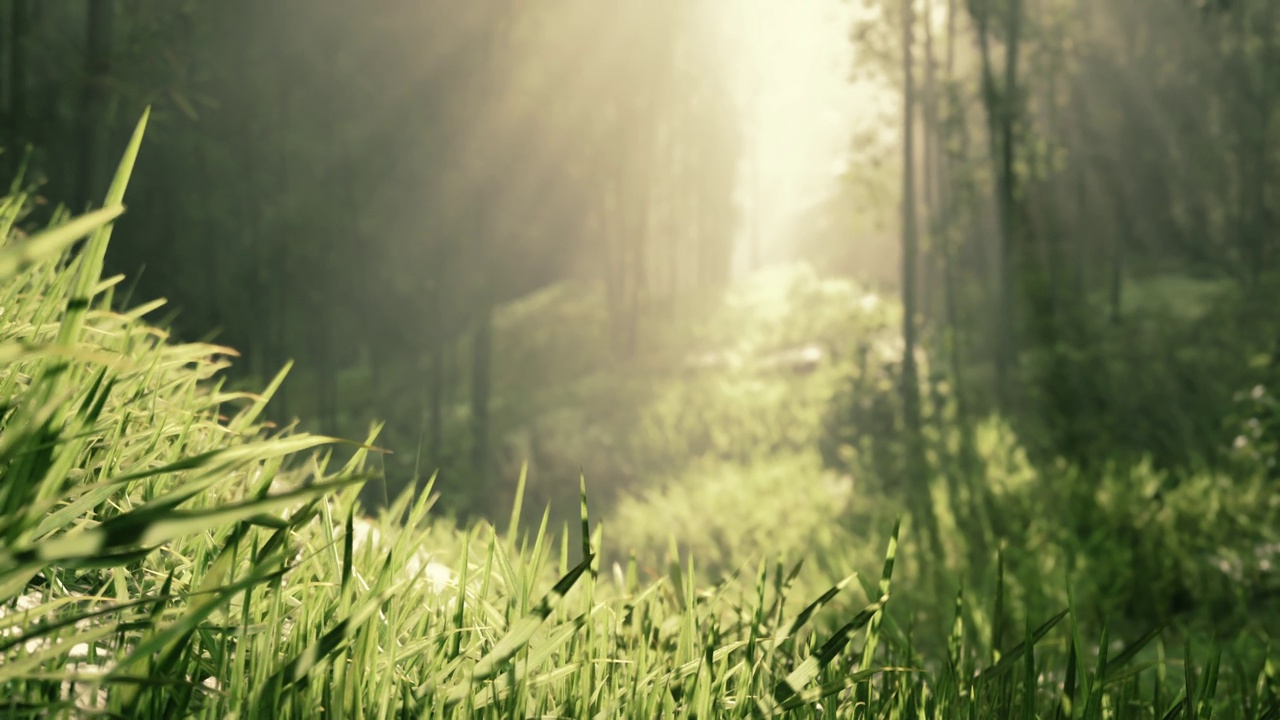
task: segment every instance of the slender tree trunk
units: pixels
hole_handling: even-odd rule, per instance
[[[1044,205],[1047,218],[1045,233],[1045,242],[1047,310],[1055,328],[1059,328],[1064,301],[1063,295],[1066,285],[1063,268],[1065,260],[1062,244],[1062,226],[1060,214],[1062,192],[1061,185],[1061,172],[1050,164],[1046,171],[1046,200]],[[1049,78],[1045,85],[1045,120],[1049,138],[1060,138],[1062,134],[1059,127],[1058,109],[1059,79],[1059,65],[1055,54],[1048,69]]]
[[[295,297],[293,289],[301,286],[297,270],[297,258],[290,256],[290,240],[296,229],[282,219],[275,222],[260,238],[269,238],[265,253],[271,259],[267,266],[279,269],[276,277],[266,276],[265,283],[267,294],[268,319],[274,354],[272,365],[281,367],[292,358],[292,313]],[[294,168],[287,150],[288,139],[294,130],[294,106],[296,91],[283,77],[276,77],[279,90],[278,119],[272,132],[268,133],[266,145],[275,155],[275,167],[266,171],[267,175],[273,175],[281,196],[287,198],[294,190]],[[281,416],[289,418],[293,383],[287,380],[279,388],[276,401]]]
[[[269,252],[265,244],[259,240],[264,236],[265,221],[260,203],[254,201],[247,191],[241,191],[237,197],[242,212],[244,240],[253,263],[246,289],[247,309],[269,307],[270,283],[269,272]],[[276,360],[268,333],[259,327],[252,335],[253,343],[249,359],[252,374],[266,382],[280,368],[271,366]],[[244,176],[251,179],[256,174],[249,170]],[[248,188],[251,183],[244,183]]]
[[[434,276],[430,282],[426,298],[428,304],[426,315],[429,324],[428,339],[427,394],[428,437],[427,442],[427,455],[431,473],[437,471],[441,465],[443,444],[445,337],[443,325],[444,316],[442,302],[444,297],[443,286],[445,274],[442,258],[437,258],[432,271]]]
[[[333,320],[326,318],[316,322],[314,330],[316,353],[316,373],[318,409],[322,429],[331,436],[338,436],[340,432],[338,415],[339,403],[337,363],[334,345]]]
[[[1019,104],[1017,80],[1022,4],[1023,0],[1010,0],[1007,19],[1004,88],[1000,105],[1001,129],[1001,167],[999,176],[1003,181],[999,199],[1002,231],[1001,242],[1001,309],[1002,343],[1006,372],[1004,393],[1006,410],[1012,407],[1012,395],[1018,361],[1018,319],[1015,307],[1019,257],[1017,215],[1015,207],[1016,179],[1014,171],[1016,108]]]
[[[472,438],[472,449],[471,463],[478,485],[476,489],[481,497],[490,487],[490,450],[491,428],[490,412],[491,390],[493,328],[494,306],[491,293],[487,289],[477,308],[477,317],[473,331],[472,342],[471,430]]]
[[[649,199],[647,169],[649,164],[645,162],[641,165],[646,171],[641,184],[644,189],[636,200],[639,206],[635,208],[634,225],[630,234],[629,293],[626,309],[624,351],[627,357],[634,357],[639,348],[640,317],[647,293],[647,264],[649,229]]]
[[[1000,245],[997,255],[997,294],[995,360],[996,388],[1001,408],[1006,411],[1012,409],[1013,382],[1017,361],[1016,330],[1017,322],[1014,308],[1017,253],[1015,221],[1015,181],[1013,170],[1015,143],[1016,98],[1021,6],[1021,0],[1011,0],[1008,12],[1005,43],[1005,73],[1003,89],[997,90],[990,50],[990,0],[981,0],[980,7],[975,8],[981,56],[983,101],[987,113],[990,149],[995,172],[997,211]]]
[[[604,288],[609,326],[609,335],[612,351],[621,357],[624,350],[623,320],[626,306],[628,273],[626,268],[628,260],[625,219],[620,217],[624,204],[621,199],[622,194],[618,187],[620,171],[615,165],[612,178],[602,179],[601,225],[604,271]]]
[[[476,482],[470,495],[473,501],[487,499],[491,481],[490,473],[492,360],[494,293],[490,280],[483,276],[490,271],[483,259],[487,257],[486,249],[494,246],[491,237],[496,227],[490,215],[496,211],[497,203],[489,196],[478,203],[473,245],[479,260],[476,271],[480,274],[471,339],[471,386],[470,399],[471,447],[471,469]]]
[[[950,146],[957,119],[950,115],[961,111],[951,101],[946,104],[947,117],[943,120],[940,102],[935,111],[940,115],[935,120],[941,148],[938,165],[939,211],[937,222],[937,235],[941,255],[944,292],[946,350],[952,382],[956,408],[956,418],[963,431],[969,420],[966,406],[965,387],[962,367],[960,310],[957,290],[955,244],[956,235],[953,229],[954,201],[950,187],[952,169],[947,150]],[[947,0],[947,27],[944,77],[949,89],[954,85],[955,75],[956,0]]]
[[[30,21],[30,0],[11,0],[10,14],[8,28],[9,37],[8,50],[8,81],[9,89],[6,139],[8,156],[6,181],[16,174],[22,161],[27,141],[27,75],[26,50]]]
[[[1126,244],[1136,241],[1137,221],[1135,214],[1140,208],[1130,197],[1127,186],[1123,181],[1123,169],[1117,159],[1111,158],[1107,160],[1109,184],[1115,205],[1120,232],[1112,233],[1110,246],[1109,309],[1109,319],[1112,325],[1118,325],[1122,318]],[[1119,132],[1121,147],[1130,152],[1142,147],[1140,134],[1132,109],[1122,115]],[[1138,32],[1138,19],[1131,13],[1125,15],[1123,28],[1125,37],[1123,58],[1126,65],[1133,65]]]
[[[1254,93],[1257,117],[1253,140],[1251,190],[1248,234],[1250,241],[1252,272],[1251,281],[1256,287],[1271,266],[1274,244],[1275,226],[1268,198],[1271,181],[1270,159],[1272,126],[1272,107],[1276,91],[1272,77],[1275,71],[1276,55],[1275,2],[1267,2],[1265,12],[1259,21],[1262,26],[1259,33],[1262,42],[1261,59],[1259,63],[1257,88]]]
[[[932,24],[933,0],[924,0],[925,76],[923,94],[925,101],[925,145],[924,182],[929,230],[929,258],[926,284],[937,288],[933,296],[936,307],[922,301],[928,315],[942,331],[934,333],[935,357],[948,359],[957,426],[962,433],[966,420],[958,393],[962,387],[956,344],[959,322],[957,316],[954,264],[951,256],[950,207],[947,184],[949,170],[944,151],[949,139],[948,124],[944,126],[937,73],[936,51]],[[951,506],[959,510],[962,492],[960,481],[965,469],[952,461],[946,442],[935,444],[939,457],[939,469],[946,482]],[[947,401],[932,373],[928,383],[935,421],[941,428],[946,422]],[[956,518],[967,536],[973,532],[969,518],[961,514]],[[946,68],[948,82],[952,68],[949,61]],[[954,11],[954,0],[948,6],[948,12]],[[949,17],[948,29],[954,26]]]
[[[1133,223],[1130,218],[1130,212],[1123,197],[1117,192],[1118,211],[1121,217],[1121,231],[1112,234],[1110,250],[1110,271],[1108,291],[1109,322],[1113,325],[1119,325],[1122,318],[1123,295],[1124,255],[1124,245],[1128,237],[1132,232]]]
[[[964,371],[965,344],[962,307],[958,291],[962,244],[961,236],[953,229],[961,202],[972,202],[972,192],[967,185],[964,194],[951,190],[955,185],[950,153],[943,155],[942,172],[944,186],[943,255],[947,334],[947,355],[952,382],[959,438],[957,464],[952,474],[965,481],[953,484],[956,507],[963,508],[970,567],[979,568],[990,556],[988,549],[994,532],[988,509],[992,503],[988,487],[981,475],[981,462],[977,448],[973,414],[970,408],[967,377]],[[956,143],[956,157],[969,157],[969,134],[962,117],[963,107],[955,98],[958,0],[948,0],[945,75],[948,87],[942,144],[947,148]]]
[[[937,319],[940,314],[938,310],[945,299],[940,296],[942,270],[940,260],[940,237],[943,231],[941,200],[943,191],[940,175],[940,146],[941,140],[938,89],[934,40],[932,26],[933,0],[924,0],[923,13],[925,20],[922,24],[924,39],[924,82],[921,94],[924,114],[924,130],[922,140],[923,164],[923,180],[921,184],[924,194],[925,216],[928,220],[926,234],[927,242],[922,251],[921,275],[924,279],[920,301],[922,317],[927,321]]]
[[[481,194],[477,201],[472,249],[473,265],[478,275],[478,283],[472,341],[470,410],[471,432],[471,467],[477,485],[471,494],[473,500],[487,501],[492,484],[491,469],[491,436],[492,354],[496,289],[488,276],[491,271],[489,259],[496,245],[494,241],[501,228],[498,218],[503,210],[505,198],[501,184],[502,178],[495,158],[485,157],[487,150],[477,137],[476,158],[481,164],[477,175],[481,181]],[[506,22],[510,0],[493,0],[490,9],[498,20],[490,26],[477,72],[474,105],[478,118],[492,117],[496,109],[496,99],[500,90],[498,83],[502,71],[501,54],[508,39]]]
[[[759,133],[752,135],[748,140],[750,191],[750,214],[748,272],[754,272],[760,268],[761,244],[762,197],[761,182],[761,155]],[[752,77],[753,86],[751,103],[753,112],[752,121],[759,123],[761,100],[760,82],[758,78]],[[753,72],[760,72],[753,68]]]
[[[104,133],[108,123],[105,115],[109,86],[110,61],[114,0],[88,0],[88,12],[86,44],[86,59],[79,117],[80,125],[80,147],[75,206],[77,210],[83,210],[96,201],[102,176]]]
[[[446,344],[442,365],[444,406],[446,408],[461,402],[462,379],[464,375],[465,364],[464,355],[465,344],[459,341],[454,343]]]
[[[960,304],[957,285],[957,246],[960,242],[960,237],[954,228],[957,202],[953,188],[953,171],[950,152],[952,142],[956,137],[956,128],[967,136],[967,132],[960,123],[962,110],[954,100],[957,0],[947,0],[946,51],[944,75],[948,90],[946,106],[939,105],[940,159],[939,163],[940,211],[938,235],[942,254],[947,352],[955,397],[957,420],[962,428],[967,428],[969,420],[966,405],[966,387],[963,374],[963,343]],[[946,117],[941,116],[944,106]],[[968,142],[960,138],[966,147]]]
[[[654,85],[652,80],[643,84],[634,112],[637,123],[634,134],[630,139],[634,144],[634,161],[625,180],[630,186],[626,199],[629,206],[627,214],[629,221],[625,233],[628,252],[627,272],[629,276],[624,322],[624,352],[628,358],[634,357],[638,350],[640,317],[648,292],[647,282],[651,231],[651,213],[654,159],[657,148],[657,128],[643,116],[643,110],[657,101]]]
[[[914,23],[912,0],[902,0],[903,24],[902,30],[904,87],[903,120],[902,251],[903,357],[900,381],[907,449],[908,502],[916,519],[922,526],[929,547],[936,556],[941,548],[933,512],[927,463],[924,455],[918,371],[916,360],[918,307],[917,302],[918,239],[915,178],[915,97],[912,44]]]

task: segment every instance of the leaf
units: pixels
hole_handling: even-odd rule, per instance
[[[71,246],[77,241],[117,218],[124,212],[124,207],[117,204],[84,214],[74,219],[44,231],[22,242],[7,245],[0,249],[0,278],[9,278],[37,262],[55,257]]]
[[[354,636],[356,632],[380,607],[403,587],[404,583],[396,583],[376,595],[365,599],[351,614],[339,621],[326,633],[281,667],[263,687],[269,687],[276,681],[281,682],[283,687],[295,685],[301,688],[308,684],[311,671],[339,652]]]
[[[106,222],[95,229],[81,256],[81,263],[68,301],[66,314],[62,321],[57,338],[58,344],[71,345],[78,339],[90,302],[92,291],[100,276],[107,245],[110,238],[112,225]],[[109,208],[121,205],[134,166],[150,113],[149,106],[140,118],[108,190],[104,208]]]
[[[827,667],[840,653],[856,631],[868,625],[885,604],[887,597],[867,606],[849,622],[834,633],[821,647],[817,653],[807,658],[782,681],[775,686],[773,693],[775,701],[785,702],[794,696],[801,694],[806,686],[819,676],[822,669]]]
[[[454,707],[468,698],[475,683],[492,677],[517,653],[528,644],[562,599],[591,566],[594,557],[589,555],[559,580],[529,613],[515,624],[501,640],[473,667],[469,681],[456,686],[450,691],[445,700],[445,707]],[[426,686],[419,689],[419,697],[423,696],[430,688]]]
[[[776,644],[780,644],[789,637],[793,637],[798,630],[805,625],[814,613],[837,596],[853,579],[857,578],[857,572],[840,581],[837,585],[830,588],[801,611],[783,631],[781,625],[773,639]]]
[[[1010,669],[1027,650],[1029,644],[1024,640],[1006,654],[994,665],[983,670],[978,678],[984,681],[997,676]],[[1032,645],[1041,639],[1055,626],[1068,615],[1069,610],[1063,610],[1042,624],[1031,634],[1029,639]]]
[[[237,522],[285,507],[299,500],[305,500],[365,480],[359,477],[306,486],[280,495],[210,509],[186,511],[174,510],[166,506],[144,507],[110,519],[97,527],[76,531],[14,551],[0,550],[0,562],[7,560],[22,565],[34,562],[45,563],[82,557],[92,557],[107,552],[159,545],[175,538],[219,526]]]

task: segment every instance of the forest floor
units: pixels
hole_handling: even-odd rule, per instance
[[[1141,498],[1158,474],[1135,467],[1094,479],[1086,512],[1057,488],[1081,488],[1030,464],[1008,425],[991,419],[973,429],[981,470],[961,477],[939,472],[929,486],[943,540],[939,553],[927,548],[918,522],[900,527],[901,491],[856,436],[875,435],[879,400],[892,399],[893,308],[850,285],[795,268],[743,285],[700,315],[676,308],[625,372],[592,373],[585,348],[555,334],[581,332],[587,324],[529,322],[537,303],[586,303],[564,288],[503,310],[497,407],[508,438],[521,428],[561,428],[569,441],[527,434],[536,473],[558,488],[579,474],[566,463],[603,463],[584,472],[575,523],[553,526],[523,482],[512,491],[509,520],[457,526],[432,510],[433,493],[401,494],[386,511],[362,519],[356,492],[373,477],[377,427],[340,468],[325,450],[331,439],[275,429],[261,420],[277,385],[258,393],[229,392],[214,380],[226,363],[222,347],[174,344],[134,312],[82,308],[75,293],[98,282],[84,253],[72,261],[56,253],[106,217],[36,237],[1,259],[4,350],[13,360],[0,374],[9,413],[0,429],[0,529],[0,711],[12,717],[314,717],[317,707],[341,717],[853,717],[1045,717],[1073,708],[1070,717],[1276,717],[1280,685],[1257,598],[1275,578],[1250,551],[1270,526],[1266,484],[1204,476],[1167,491],[1159,514],[1145,510]],[[938,461],[955,451],[958,435],[941,424],[929,444]],[[1187,592],[1198,614],[1159,617],[1157,611]],[[851,406],[866,414],[854,438],[837,431]]]

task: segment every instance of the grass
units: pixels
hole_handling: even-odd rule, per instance
[[[234,352],[213,345],[177,345],[142,319],[156,304],[113,310],[115,278],[100,278],[101,261],[143,131],[143,118],[102,210],[75,219],[64,216],[29,238],[16,229],[26,203],[21,195],[0,202],[0,404],[0,717],[542,718],[768,717],[875,718],[1280,718],[1280,679],[1268,646],[1251,636],[1172,643],[1165,632],[1140,633],[1118,644],[1069,598],[1066,607],[1044,610],[1012,589],[1065,584],[1036,565],[994,557],[985,592],[951,590],[938,602],[944,581],[925,580],[944,561],[924,556],[895,522],[875,551],[882,559],[865,575],[854,572],[873,552],[834,516],[812,516],[824,532],[754,548],[735,538],[712,561],[724,571],[708,582],[695,552],[670,551],[660,570],[630,555],[601,566],[613,531],[589,518],[583,481],[578,527],[522,526],[523,477],[508,526],[500,531],[482,522],[461,530],[432,519],[433,493],[403,494],[376,518],[365,518],[356,497],[378,434],[376,426],[343,467],[329,468],[333,439],[270,426],[261,418],[280,377],[258,394],[226,391],[217,376]],[[715,505],[715,468],[686,495],[725,528],[741,530],[741,522]],[[810,592],[802,578],[816,564],[841,578]],[[638,504],[609,522],[653,523]],[[760,493],[778,484],[766,475]]]
[[[651,488],[655,477],[680,483],[708,457],[750,464],[764,453],[808,452],[818,445],[824,423],[823,410],[834,390],[858,363],[848,348],[855,339],[868,341],[868,381],[886,382],[881,363],[892,352],[897,306],[866,293],[850,280],[822,278],[803,263],[759,272],[722,297],[710,293],[655,300],[641,318],[637,353],[620,358],[610,342],[603,289],[586,282],[566,281],[499,308],[495,318],[493,388],[490,411],[494,466],[490,477],[514,478],[528,465],[528,522],[537,522],[536,511],[549,502],[556,519],[572,521],[576,511],[576,477],[583,471],[592,482],[592,501],[604,509],[622,493]],[[442,511],[461,506],[495,516],[510,508],[513,483],[493,483],[495,492],[474,497],[471,476],[468,364],[453,345],[448,350],[441,458],[424,458],[417,451],[428,431],[423,392],[403,390],[422,387],[422,363],[411,354],[359,363],[340,374],[339,393],[345,405],[335,426],[345,435],[361,436],[371,419],[387,422],[380,439],[398,452],[382,457],[392,495],[412,477],[419,462],[441,470]],[[303,365],[289,379],[290,411],[311,422],[319,408],[308,403],[318,378]],[[817,352],[819,360],[809,372],[795,371],[785,363],[799,351]]]

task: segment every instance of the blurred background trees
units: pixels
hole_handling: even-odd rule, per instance
[[[1277,184],[1272,113],[1280,88],[1273,72],[1277,14],[1271,3],[1066,2],[977,0],[934,10],[933,27],[946,30],[946,68],[926,68],[926,77],[943,79],[924,90],[925,145],[945,157],[924,161],[928,171],[946,173],[930,207],[928,255],[922,264],[936,286],[961,285],[931,304],[934,328],[947,328],[961,367],[992,368],[991,383],[974,386],[973,401],[1025,419],[1029,446],[1079,464],[1149,455],[1164,469],[1220,462],[1224,449],[1222,419],[1233,394],[1259,380],[1247,361],[1275,350],[1277,314],[1261,298],[1274,296]],[[1252,329],[1224,335],[1221,312]]]
[[[984,550],[1029,528],[1032,501],[1062,503],[1084,537],[1108,481],[1152,506],[1203,473],[1274,477],[1280,165],[1279,161],[1280,9],[1270,0],[859,0],[850,7],[851,80],[893,100],[860,106],[832,188],[770,248],[760,246],[761,153],[746,121],[758,101],[726,47],[743,12],[772,0],[473,0],[387,0],[376,4],[87,0],[61,3],[3,2],[3,162],[48,200],[80,210],[102,196],[109,159],[145,104],[156,109],[108,267],[129,274],[135,298],[168,297],[177,335],[216,338],[244,353],[238,372],[257,385],[297,357],[276,412],[352,437],[373,419],[386,419],[388,493],[440,469],[447,503],[462,512],[503,511],[519,465],[572,493],[579,468],[603,488],[644,491],[718,459],[757,469],[782,456],[789,467],[824,466],[911,501],[920,516],[947,496],[963,529]],[[1024,458],[1040,474],[1039,495],[1010,496]],[[785,270],[757,266],[800,261],[818,268]]]
[[[600,282],[606,290],[612,345],[620,357],[636,352],[642,306],[685,290],[719,286],[727,280],[734,223],[733,196],[739,143],[733,106],[708,41],[706,2],[626,3],[615,8],[581,0],[541,3],[400,1],[364,7],[293,2],[16,2],[5,3],[5,158],[12,173],[31,147],[25,180],[39,184],[42,196],[80,210],[101,196],[115,147],[146,103],[155,107],[147,151],[131,189],[130,218],[113,249],[109,267],[136,280],[135,297],[166,297],[176,311],[171,326],[183,337],[215,336],[246,356],[241,371],[268,378],[289,358],[306,358],[283,388],[281,421],[300,413],[332,433],[397,413],[393,432],[410,463],[420,438],[423,467],[451,464],[477,482],[491,477],[493,313],[499,306],[570,277]],[[444,437],[456,401],[467,400],[466,449],[453,459]],[[389,400],[408,395],[418,404],[411,418]]]
[[[1194,491],[1204,500],[1240,494],[1261,475],[1273,478],[1275,460],[1257,446],[1276,434],[1275,415],[1251,403],[1269,404],[1277,381],[1280,319],[1276,264],[1280,176],[1276,166],[1280,7],[1266,0],[1214,3],[1133,0],[926,0],[874,3],[853,34],[861,50],[906,97],[906,126],[923,128],[915,158],[905,133],[901,294],[907,309],[919,302],[931,364],[931,428],[945,429],[929,443],[934,471],[947,480],[933,498],[947,498],[977,559],[1001,539],[1035,547],[1044,512],[1061,512],[1071,530],[1046,536],[1095,547],[1094,571],[1133,593],[1144,582],[1160,588],[1162,612],[1199,596],[1183,558],[1211,556],[1216,540],[1147,544],[1152,532],[1181,514],[1191,536],[1208,538],[1215,523],[1233,524],[1258,548],[1271,542],[1275,503],[1235,517],[1177,509]],[[1020,513],[998,497],[1008,466],[976,437],[974,421],[1004,417],[1039,476]],[[900,410],[877,454],[893,460],[879,475],[911,478],[915,364],[907,325]],[[844,196],[821,209],[827,225],[866,192],[865,175],[849,172]],[[853,383],[838,402],[856,425],[862,387]],[[1116,540],[1135,548],[1118,568],[1113,550],[1096,551]],[[915,257],[913,194],[921,199],[919,257]]]

